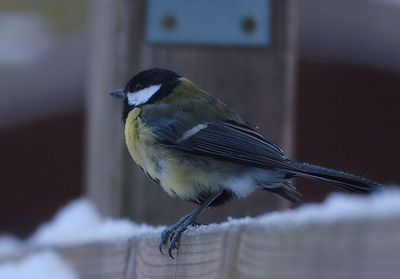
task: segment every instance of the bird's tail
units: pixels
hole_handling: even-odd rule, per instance
[[[368,193],[376,191],[383,189],[382,185],[376,182],[369,179],[353,175],[348,173],[327,168],[305,163],[292,162],[289,172],[291,174],[298,177],[303,177],[315,179],[324,181],[332,184],[338,187],[352,192],[363,193]]]

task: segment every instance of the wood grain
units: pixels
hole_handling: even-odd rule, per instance
[[[60,254],[71,266],[76,273],[79,274],[79,278],[90,279],[113,279],[124,278],[126,273],[131,246],[131,242],[127,240],[122,241],[118,241],[106,243],[98,242],[64,247],[59,250]]]
[[[104,0],[99,0],[92,5],[90,59],[87,94],[86,99],[87,123],[87,141],[86,146],[87,150],[86,163],[86,182],[87,196],[94,201],[103,214],[116,216],[120,213],[121,185],[121,146],[123,145],[122,124],[116,115],[121,110],[120,104],[111,101],[107,92],[121,85],[125,77],[124,63],[120,63],[122,50],[126,43],[122,36],[117,35],[121,33],[125,33],[122,26],[123,16],[120,11],[121,7],[126,1],[119,0],[111,2]]]

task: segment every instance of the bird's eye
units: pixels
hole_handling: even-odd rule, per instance
[[[138,91],[144,88],[144,86],[143,85],[139,83],[140,84],[136,84],[135,87],[135,91]]]

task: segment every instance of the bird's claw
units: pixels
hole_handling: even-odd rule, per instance
[[[159,249],[160,251],[164,256],[163,247],[165,244],[168,248],[168,253],[171,258],[174,259],[174,258],[172,254],[173,250],[178,250],[179,248],[179,244],[182,233],[187,229],[187,227],[191,225],[192,223],[190,219],[188,214],[187,216],[185,216],[175,224],[166,228],[161,234],[161,239],[159,245]]]
[[[164,255],[163,248],[163,244],[164,246],[167,242],[169,235],[171,232],[171,231],[170,227],[167,227],[166,229],[162,231],[161,235],[161,239],[159,243],[159,250],[162,255]]]
[[[163,248],[164,245],[167,245],[168,249],[168,253],[171,258],[174,259],[174,257],[172,254],[173,250],[178,250],[179,248],[179,244],[182,233],[188,228],[182,226],[176,227],[170,226],[172,227],[167,227],[161,234],[161,239],[159,244],[159,248],[160,252],[164,255]]]
[[[169,239],[168,248],[168,253],[170,257],[174,259],[173,254],[172,256],[172,251],[176,249],[177,251],[179,248],[180,240],[182,233],[187,229],[185,228],[180,228],[173,232],[172,233]]]

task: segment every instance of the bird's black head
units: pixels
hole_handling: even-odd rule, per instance
[[[145,70],[139,73],[130,80],[129,80],[124,89],[119,89],[110,93],[111,96],[118,98],[124,101],[124,110],[122,118],[125,121],[128,114],[133,108],[142,106],[148,104],[150,104],[165,97],[170,94],[175,87],[180,83],[180,76],[171,71],[162,69],[155,68],[153,69]]]
[[[175,73],[171,71],[162,69],[155,68],[153,69],[145,70],[139,73],[130,80],[128,82],[125,88],[126,91],[131,92],[137,92],[143,89],[148,88],[152,86],[160,86],[160,90],[154,95],[158,95],[163,92],[174,87],[178,81],[178,79],[181,77]],[[167,91],[163,94],[168,93]]]

